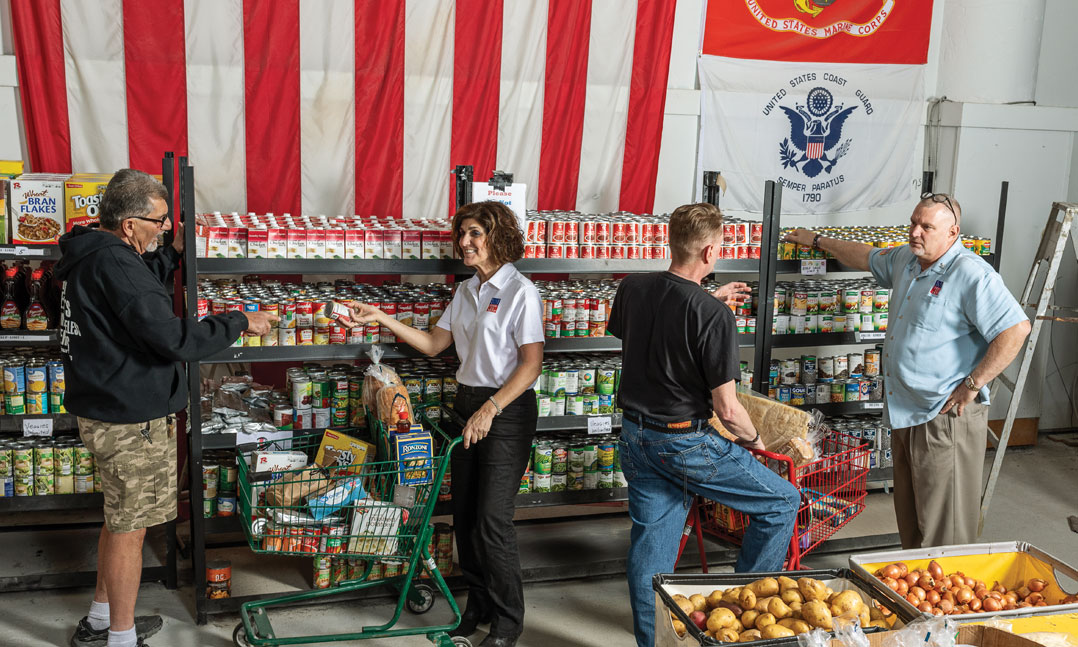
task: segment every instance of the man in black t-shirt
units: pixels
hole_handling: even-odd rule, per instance
[[[800,496],[794,486],[758,462],[747,449],[764,449],[758,433],[737,399],[734,380],[740,376],[734,316],[723,300],[731,290],[708,294],[699,283],[712,272],[721,251],[721,212],[709,203],[680,206],[670,218],[671,268],[666,272],[629,276],[622,281],[613,303],[608,329],[623,342],[623,368],[618,400],[624,414],[620,445],[621,465],[629,484],[629,511],[633,523],[627,571],[638,647],[653,646],[655,611],[651,581],[654,574],[672,571],[692,494],[700,495],[745,513],[750,520],[735,569],[739,572],[776,571],[782,568],[794,527]],[[713,410],[727,429],[740,439],[736,444],[722,437],[708,422]]]

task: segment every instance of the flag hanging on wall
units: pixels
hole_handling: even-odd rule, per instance
[[[157,173],[164,150],[188,155],[196,171],[197,210],[421,217],[443,216],[450,206],[450,167],[473,164],[477,181],[503,169],[528,186],[529,208],[646,212],[653,208],[676,0],[216,0],[98,0],[11,0],[19,79],[32,170],[47,172],[110,171],[129,166]]]
[[[932,7],[931,0],[888,0],[865,2],[842,0],[709,0],[703,52],[699,59],[701,102],[700,169],[721,171],[730,185],[723,207],[754,212],[762,211],[762,184],[771,179],[784,185],[783,212],[791,214],[829,213],[870,209],[908,200],[917,193],[921,174],[916,154],[924,105],[924,72]]]

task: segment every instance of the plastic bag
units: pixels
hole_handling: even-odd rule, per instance
[[[955,647],[957,632],[957,623],[951,618],[944,616],[917,620],[890,634],[891,641],[888,643],[888,647]]]
[[[373,344],[368,354],[372,362],[364,372],[363,399],[364,406],[370,411],[377,411],[376,395],[379,390],[385,386],[398,385],[402,384],[401,379],[392,368],[379,362],[385,353],[378,344]]]

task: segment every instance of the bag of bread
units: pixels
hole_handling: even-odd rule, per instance
[[[271,506],[293,507],[302,506],[306,498],[323,494],[328,491],[333,485],[331,481],[325,478],[319,468],[313,466],[289,473],[282,478],[266,488],[265,497],[266,503]]]
[[[368,411],[377,413],[378,409],[376,397],[379,390],[386,386],[401,385],[402,381],[394,369],[380,362],[384,352],[379,345],[373,344],[368,354],[373,363],[364,371],[363,398],[363,403]]]
[[[815,459],[817,453],[813,445],[822,416],[818,412],[810,413],[785,404],[751,391],[745,392],[739,390],[737,394],[738,400],[746,410],[767,451],[788,456],[793,459],[795,465],[800,466],[808,463]],[[722,436],[735,442],[739,439],[723,427],[717,416],[713,414],[710,423]]]
[[[392,431],[400,420],[414,422],[413,412],[408,392],[403,385],[389,385],[381,388],[376,395],[377,406],[376,410],[378,419],[385,425],[387,430]]]

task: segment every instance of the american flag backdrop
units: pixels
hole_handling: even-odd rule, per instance
[[[188,156],[196,171],[196,205],[199,210],[420,217],[443,216],[449,208],[451,166],[473,164],[477,181],[496,169],[509,171],[528,186],[528,208],[650,212],[654,199],[676,0],[11,0],[16,53],[31,169],[44,172],[111,171],[128,166],[158,173],[164,150]]]

